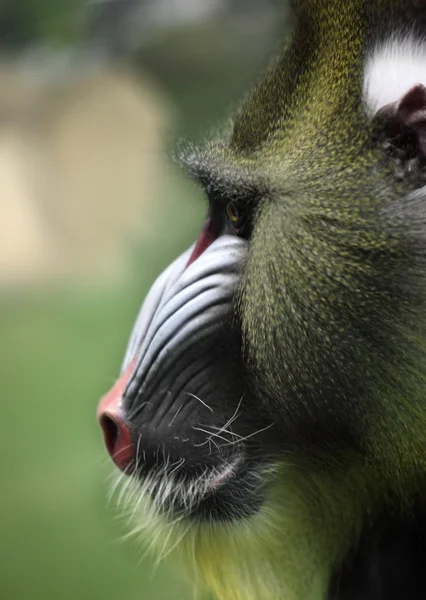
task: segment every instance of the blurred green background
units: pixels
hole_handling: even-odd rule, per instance
[[[169,11],[166,0],[120,0],[106,2],[11,0],[0,5],[0,379],[2,398],[0,529],[0,597],[9,600],[40,599],[180,599],[193,597],[183,584],[165,565],[155,571],[136,543],[120,541],[127,531],[113,502],[106,506],[111,468],[94,415],[98,399],[114,383],[133,321],[146,291],[158,273],[196,238],[206,206],[201,194],[164,156],[171,152],[182,133],[195,142],[222,122],[277,48],[288,23],[285,0],[273,2],[212,1],[201,15],[196,1],[174,2]]]

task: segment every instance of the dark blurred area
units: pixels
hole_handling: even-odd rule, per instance
[[[201,194],[169,157],[181,135],[195,142],[221,127],[273,54],[279,51],[291,21],[286,0],[25,0],[3,0],[0,7],[0,324],[1,334],[0,384],[3,391],[2,478],[3,489],[0,499],[0,565],[1,596],[10,600],[34,598],[57,599],[184,600],[193,596],[167,566],[154,568],[150,558],[143,555],[143,540],[120,541],[128,531],[115,505],[116,495],[106,504],[113,475],[95,419],[96,403],[117,377],[127,337],[144,294],[160,270],[195,239],[207,206]]]

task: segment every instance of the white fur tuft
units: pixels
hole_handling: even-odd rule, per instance
[[[394,36],[373,49],[367,57],[364,74],[363,96],[368,113],[373,116],[380,108],[389,103],[396,101],[415,84],[421,83],[426,85],[426,41],[418,40],[411,35],[403,38]]]

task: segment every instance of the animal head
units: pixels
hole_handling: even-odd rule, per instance
[[[421,2],[303,0],[296,6],[297,24],[290,42],[237,112],[229,136],[186,151],[181,159],[205,192],[208,216],[194,245],[161,274],[145,300],[133,331],[119,381],[100,404],[99,418],[112,459],[129,477],[129,505],[138,525],[160,555],[175,555],[195,572],[197,584],[224,600],[322,600],[333,597],[336,580],[350,590],[345,566],[351,556],[363,578],[372,552],[371,531],[398,515],[413,511],[424,484],[426,429],[425,407],[426,193],[426,44],[422,31],[426,11]],[[372,585],[366,576],[368,594]]]

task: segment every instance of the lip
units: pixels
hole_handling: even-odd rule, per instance
[[[223,469],[217,470],[215,469],[213,473],[208,476],[205,486],[206,486],[206,492],[213,493],[219,490],[225,486],[233,479],[237,476],[239,469],[243,462],[243,456],[239,454],[230,462],[224,465]]]
[[[224,490],[237,477],[244,462],[243,454],[239,454],[220,468],[212,468],[210,473],[202,478],[198,478],[183,480],[174,481],[165,476],[162,484],[160,480],[155,481],[154,485],[148,493],[152,493],[154,497],[159,489],[168,487],[170,495],[168,499],[172,504],[179,507],[180,503],[179,494],[175,493],[180,489],[184,497],[192,487],[193,504],[189,512],[197,511],[198,507]],[[144,482],[142,478],[142,487]]]

